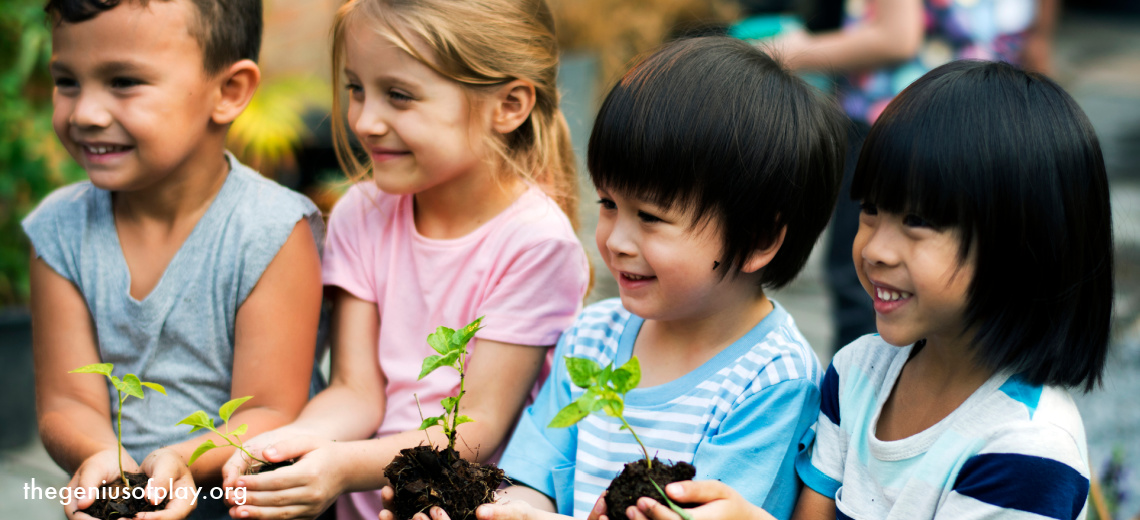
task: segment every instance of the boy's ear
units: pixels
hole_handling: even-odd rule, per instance
[[[787,227],[785,226],[780,230],[778,235],[772,243],[767,248],[755,250],[744,263],[742,267],[742,272],[747,273],[752,273],[756,272],[770,263],[781,247],[785,237]]]
[[[525,80],[517,79],[507,83],[498,89],[493,95],[492,101],[494,108],[492,115],[492,127],[497,133],[506,134],[514,131],[526,121],[535,105],[536,99],[536,92],[533,84]]]
[[[260,82],[260,70],[256,63],[247,59],[243,59],[236,62],[218,74],[218,97],[212,115],[213,122],[220,125],[229,124],[239,116],[249,103]]]

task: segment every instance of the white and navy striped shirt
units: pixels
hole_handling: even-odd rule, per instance
[[[691,462],[697,467],[697,479],[719,479],[739,490],[745,497],[783,519],[790,516],[797,493],[794,462],[798,444],[818,415],[820,370],[818,360],[786,311],[777,302],[773,311],[745,335],[704,364],[675,380],[658,386],[631,390],[625,397],[625,416],[652,455],[665,460]],[[619,366],[629,359],[643,320],[627,312],[616,298],[587,307],[557,344],[554,369],[534,404],[525,411],[500,463],[510,479],[530,486],[553,498],[560,513],[584,518],[624,464],[642,457],[641,449],[617,419],[595,413],[571,428],[555,429],[545,427],[558,411],[584,392],[572,384],[565,367],[565,357],[587,357],[604,366],[615,360]],[[640,357],[652,356],[650,345]]]
[[[879,441],[874,433],[882,407],[914,346],[900,347],[889,345],[876,334],[865,336],[840,350],[821,383],[822,401],[815,441],[797,462],[797,470],[806,485],[836,501],[837,519],[888,519],[897,520],[932,519],[1085,519],[1089,479],[1085,434],[1077,408],[1066,390],[1056,387],[1030,385],[1018,376],[1000,372],[992,377],[952,413],[929,429],[907,438],[893,441]]]

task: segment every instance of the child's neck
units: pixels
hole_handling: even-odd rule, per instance
[[[906,361],[891,393],[884,405],[876,428],[876,438],[886,441],[897,440],[912,436],[933,426],[957,409],[993,375],[993,371],[978,362],[971,346],[973,333],[966,333],[957,338],[948,339],[930,338],[922,348]]]
[[[142,189],[113,192],[113,206],[117,224],[124,221],[160,223],[171,225],[189,219],[196,221],[211,203],[224,184],[230,170],[229,162],[223,152],[215,156],[196,161]]]
[[[641,387],[651,387],[670,382],[692,371],[711,359],[745,335],[774,310],[774,305],[765,295],[761,295],[736,305],[719,305],[715,308],[682,319],[670,320],[646,319],[641,328],[635,341],[634,352],[641,359],[642,371]]]
[[[491,175],[469,175],[418,193],[414,194],[414,220],[417,232],[423,236],[435,239],[452,239],[464,236],[478,228],[498,215],[516,201],[528,188],[527,184],[514,175],[498,181]]]

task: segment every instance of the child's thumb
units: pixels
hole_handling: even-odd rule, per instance
[[[281,440],[266,448],[262,452],[262,457],[267,461],[273,463],[299,458],[320,446],[316,438],[305,436]]]

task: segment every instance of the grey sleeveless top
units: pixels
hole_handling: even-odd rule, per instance
[[[318,245],[323,243],[324,226],[317,208],[309,199],[259,175],[227,154],[232,169],[218,194],[167,267],[160,281],[141,302],[130,296],[130,276],[117,234],[111,208],[111,193],[84,181],[56,190],[22,221],[23,227],[40,258],[79,289],[85,299],[95,326],[101,361],[113,364],[116,377],[129,373],[165,386],[167,396],[148,390],[145,400],[128,398],[123,407],[123,446],[139,464],[152,450],[191,438],[188,426],[175,424],[199,408],[215,418],[219,406],[230,399],[236,313],[300,220],[307,219]],[[201,499],[192,518],[228,518],[222,502]],[[112,413],[118,408],[115,391],[108,381]]]

